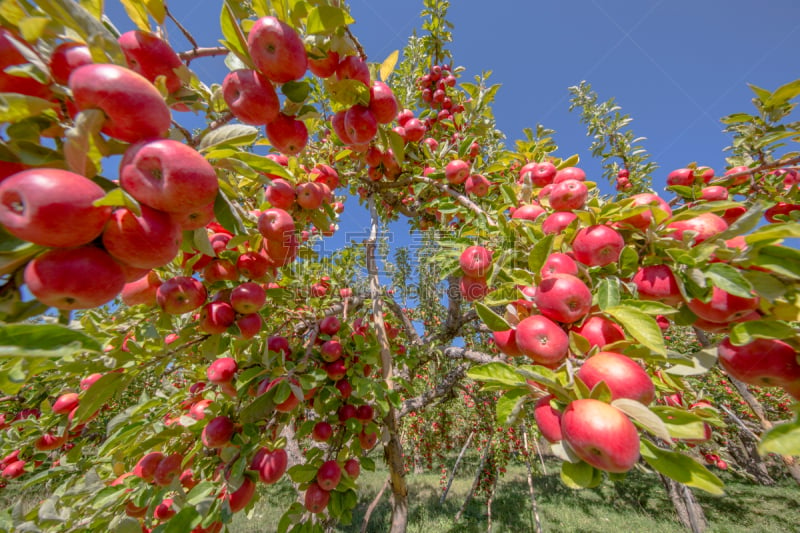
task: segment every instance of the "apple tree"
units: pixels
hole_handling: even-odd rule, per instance
[[[722,172],[693,164],[670,172],[663,200],[649,185],[656,166],[640,155],[637,143],[583,85],[573,92],[620,193],[611,199],[580,169],[578,156],[560,153],[549,130],[539,124],[509,147],[495,126],[491,106],[499,88],[482,75],[467,83],[450,55],[446,0],[424,0],[423,36],[413,36],[404,50],[375,64],[352,33],[349,9],[337,1],[220,2],[221,47],[201,47],[163,0],[122,2],[136,30],[119,31],[98,2],[10,0],[0,10],[3,70],[0,74],[0,276],[1,474],[7,489],[39,491],[40,504],[21,498],[0,519],[16,530],[223,531],[237,512],[251,512],[259,499],[258,484],[291,483],[298,495],[277,525],[280,531],[320,531],[352,520],[361,468],[376,468],[370,450],[381,445],[392,494],[391,531],[405,531],[410,501],[406,481],[409,417],[436,413],[447,400],[472,405],[485,433],[514,434],[516,423],[534,424],[563,459],[562,478],[571,487],[591,487],[640,467],[719,495],[722,481],[681,449],[681,442],[704,440],[707,426],[724,424],[714,406],[686,406],[666,399],[686,386],[681,376],[705,373],[716,364],[741,382],[800,395],[797,327],[800,254],[782,241],[800,236],[797,155],[784,145],[797,138],[797,125],[787,121],[800,91],[800,81],[769,91],[754,86],[756,111],[723,119],[733,137],[729,169]],[[344,206],[362,211],[370,228],[362,240],[324,258],[317,246],[334,235]],[[385,259],[387,225],[407,219],[425,253],[418,262]],[[666,321],[713,334],[713,344],[695,353],[669,351],[659,324]],[[781,424],[761,437],[761,452],[798,453],[798,421]],[[200,61],[223,62],[229,72],[220,79],[201,79],[192,67]],[[177,52],[167,39],[166,29],[182,33],[192,48]],[[495,447],[490,470],[500,474],[504,455]],[[390,269],[396,288],[385,287]]]

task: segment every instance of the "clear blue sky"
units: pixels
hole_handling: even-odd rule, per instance
[[[729,137],[723,134],[719,118],[726,114],[751,111],[749,82],[771,90],[800,76],[800,0],[769,0],[761,3],[732,0],[549,1],[503,0],[488,2],[453,0],[448,17],[455,25],[452,48],[456,64],[466,67],[465,80],[491,69],[493,82],[503,84],[494,107],[498,125],[510,142],[522,136],[522,129],[540,123],[555,130],[561,156],[579,153],[590,180],[599,178],[600,167],[587,150],[590,141],[576,111],[568,112],[568,87],[587,79],[603,100],[612,97],[634,118],[633,132],[648,139],[644,144],[661,168],[654,177],[654,186],[661,191],[667,172],[693,161],[722,171]],[[421,0],[352,0],[349,4],[356,22],[352,29],[365,48],[370,61],[380,62],[395,49],[402,49],[412,31],[420,27]],[[218,20],[221,3],[217,0],[171,1],[172,10],[204,46],[215,46],[220,35]],[[205,82],[221,81],[226,71],[219,58],[192,62],[192,68]],[[345,230],[362,228],[364,214],[350,201],[340,224]],[[189,46],[179,32],[170,25],[169,36],[177,50]],[[121,6],[114,0],[106,3],[112,21],[120,21]],[[325,241],[335,248],[342,235]],[[131,23],[118,25],[121,31],[132,29]]]
[[[720,117],[729,113],[752,110],[747,82],[771,89],[800,77],[800,3],[796,0],[770,0],[760,3],[738,0],[672,0],[543,2],[524,0],[499,0],[492,2],[453,0],[449,14],[455,26],[452,49],[456,64],[466,67],[466,79],[491,69],[494,82],[503,84],[494,107],[498,125],[511,141],[521,136],[522,129],[540,123],[557,131],[556,139],[562,154],[579,153],[590,178],[599,168],[586,149],[589,141],[575,111],[569,114],[567,87],[587,79],[603,100],[612,96],[634,120],[632,127],[637,134],[648,138],[644,145],[661,166],[654,183],[661,188],[668,172],[694,160],[720,170],[724,164],[722,149],[730,139],[721,133]],[[353,0],[349,2],[356,23],[352,29],[364,46],[370,61],[380,62],[395,49],[402,49],[412,30],[419,28],[422,3],[414,0]],[[173,11],[204,45],[213,46],[220,35],[218,20],[221,2],[215,0],[171,2]],[[197,60],[191,66],[205,81],[221,80],[225,70],[218,60]],[[113,0],[106,6],[113,21],[120,21],[121,6]],[[169,36],[177,48],[188,45],[177,30],[170,29]],[[120,23],[120,30],[131,29]]]

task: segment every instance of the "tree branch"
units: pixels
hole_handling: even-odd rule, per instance
[[[464,195],[450,188],[445,185],[425,176],[414,176],[413,179],[431,185],[455,199],[457,202],[471,210],[477,214],[486,218],[488,225],[493,227],[497,226],[496,221],[480,207]]]
[[[205,57],[212,57],[226,55],[230,52],[226,47],[203,47],[179,53],[179,57],[188,64],[195,59]]]

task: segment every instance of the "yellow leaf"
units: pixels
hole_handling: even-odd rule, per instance
[[[128,16],[138,28],[144,31],[150,31],[150,26],[146,8],[142,1],[143,0],[120,0]]]
[[[395,50],[384,60],[380,67],[380,74],[381,80],[385,82],[391,74],[395,67],[399,57],[399,50]]]
[[[163,24],[166,17],[166,12],[163,0],[144,0],[148,12],[160,25]]]

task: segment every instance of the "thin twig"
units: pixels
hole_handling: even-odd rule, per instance
[[[479,215],[485,217],[489,226],[493,227],[497,226],[497,222],[487,213],[471,200],[464,195],[450,188],[445,185],[425,176],[414,176],[414,180],[429,184],[444,192],[453,198],[461,204]]]
[[[224,47],[203,47],[179,53],[179,58],[188,64],[195,59],[205,57],[214,57],[228,54],[229,50]]]
[[[170,18],[179,30],[183,33],[184,37],[188,40],[195,50],[199,48],[198,44],[191,33],[182,25],[180,21],[175,18],[170,11],[166,3],[165,2],[163,6],[166,15]]]

